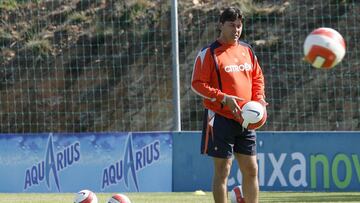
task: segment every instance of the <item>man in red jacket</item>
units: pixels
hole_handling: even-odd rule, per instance
[[[202,136],[202,140],[201,153],[213,157],[214,165],[213,190],[213,196],[216,203],[227,203],[227,180],[231,168],[233,154],[238,163],[243,176],[243,190],[246,203],[258,202],[259,192],[259,188],[257,174],[258,169],[256,155],[256,136],[255,131],[244,129],[239,122],[241,107],[244,103],[251,100],[257,101],[266,106],[264,90],[264,79],[263,74],[256,57],[249,45],[243,42],[239,41],[242,31],[242,15],[240,10],[236,8],[231,7],[224,10],[220,17],[220,35],[217,40],[210,45],[204,48],[199,52],[195,62],[192,78],[192,90],[197,94],[203,97],[205,110],[204,125]]]

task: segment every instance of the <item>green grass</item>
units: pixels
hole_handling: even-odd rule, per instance
[[[354,193],[346,192],[330,192],[314,193],[308,192],[304,193],[296,192],[260,192],[260,203],[264,203],[269,202],[273,203],[284,202],[290,203],[295,202],[297,203],[302,202],[322,203],[341,202],[360,202],[360,192]],[[201,196],[190,193],[125,193],[132,201],[132,203],[213,203],[211,192],[206,192],[206,195]],[[51,194],[43,193],[0,193],[0,203],[60,203],[73,202],[73,198],[74,194],[68,193],[49,193]],[[105,203],[107,199],[111,196],[111,193],[97,193],[99,203]]]

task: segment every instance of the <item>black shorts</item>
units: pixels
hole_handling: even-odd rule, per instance
[[[247,155],[256,155],[256,134],[254,130],[248,130],[242,127],[240,123],[232,119],[229,119],[213,112],[212,110],[205,109],[202,135],[201,148],[201,153],[206,154],[213,157],[224,158],[231,158],[234,152]]]

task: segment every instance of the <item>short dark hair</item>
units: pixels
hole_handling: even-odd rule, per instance
[[[243,16],[241,10],[237,8],[233,7],[229,7],[227,8],[221,13],[219,21],[222,23],[224,23],[226,21],[234,21],[238,19],[242,20],[243,18]]]

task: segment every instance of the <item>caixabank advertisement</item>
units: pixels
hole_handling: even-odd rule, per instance
[[[360,132],[257,132],[257,152],[259,185],[261,191],[360,191]],[[211,185],[213,169],[213,165],[211,157],[200,155],[200,132],[188,132],[183,133],[179,136],[174,136],[174,163],[173,167],[174,173],[173,179],[174,185],[174,191],[192,191],[198,189],[211,190]],[[231,172],[228,181],[228,190],[242,183],[242,178],[237,162],[233,161]],[[180,176],[185,170],[187,179],[185,179]],[[181,145],[182,141],[187,144]]]

